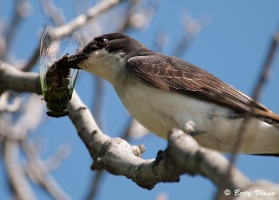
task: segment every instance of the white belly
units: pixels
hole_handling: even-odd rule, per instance
[[[196,140],[203,146],[225,152],[230,152],[232,148],[242,121],[242,119],[229,119],[230,110],[211,103],[198,100],[191,97],[173,92],[169,92],[154,88],[149,87],[141,83],[137,82],[133,84],[126,84],[125,89],[120,91],[116,86],[115,88],[122,101],[131,115],[150,131],[161,137],[166,138],[168,131],[173,128],[177,128],[181,129],[187,133],[193,134]],[[261,151],[271,152],[275,148],[279,150],[279,133],[278,129],[270,125],[253,118],[245,136],[245,143],[241,147],[241,152],[246,153],[258,153]],[[263,131],[270,135],[262,135]]]

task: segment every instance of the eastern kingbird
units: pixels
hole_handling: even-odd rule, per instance
[[[113,33],[96,37],[80,52],[69,59],[69,66],[85,70],[100,77],[105,79],[111,83],[125,106],[132,116],[150,131],[165,139],[168,131],[175,127],[181,129],[195,138],[202,146],[224,152],[231,152],[237,137],[242,122],[247,113],[251,113],[252,117],[248,122],[239,150],[240,153],[257,154],[279,154],[279,116],[264,106],[259,103],[255,103],[254,110],[251,109],[251,103],[253,100],[248,96],[220,80],[211,74],[196,66],[175,57],[163,55],[152,51],[148,49],[143,45],[129,36],[119,33]]]

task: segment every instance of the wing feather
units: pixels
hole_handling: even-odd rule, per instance
[[[214,103],[218,103],[235,111],[235,113],[242,114],[249,112],[252,113],[251,106],[252,99],[248,96],[242,93],[233,87],[225,83],[209,73],[191,64],[174,57],[166,56],[153,55],[151,56],[139,56],[129,59],[125,67],[129,73],[139,78],[143,82],[148,85],[168,91],[172,91],[191,96]],[[255,115],[260,118],[269,123],[279,123],[279,116],[274,113],[260,103],[256,103],[255,108]]]

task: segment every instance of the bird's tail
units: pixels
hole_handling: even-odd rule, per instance
[[[251,118],[253,119],[247,120],[247,124],[244,124],[242,134],[240,129],[240,133],[241,135],[240,137],[240,141],[236,141],[234,142],[239,142],[239,152],[242,153],[252,154],[271,155],[279,155],[279,128],[273,125],[268,124],[255,118]],[[239,130],[238,133],[236,134],[239,134]],[[242,124],[242,119],[241,122]]]
[[[279,155],[279,127],[274,126],[255,118],[250,119],[245,123],[242,131],[239,129],[242,129],[244,118],[240,119],[234,119],[236,123],[231,124],[231,123],[226,126],[225,122],[219,125],[217,123],[214,130],[212,136],[208,135],[208,137],[196,137],[197,141],[203,146],[215,149],[219,151],[232,153],[237,143],[238,148],[236,152],[246,154],[269,155]]]

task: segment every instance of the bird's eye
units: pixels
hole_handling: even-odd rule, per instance
[[[104,37],[100,37],[96,38],[96,40],[97,44],[101,46],[105,45],[108,41],[108,39]]]

